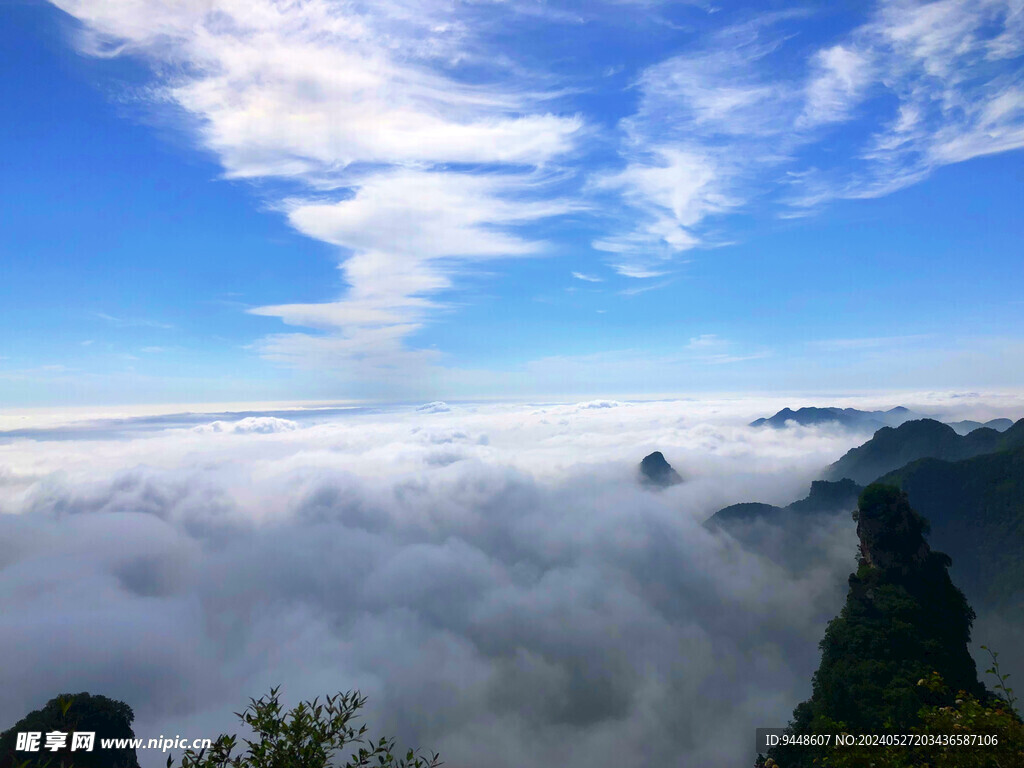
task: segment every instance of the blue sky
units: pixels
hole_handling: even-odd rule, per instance
[[[0,243],[0,401],[12,406],[290,399],[429,399],[544,395],[1016,387],[1024,375],[1024,223],[1024,11],[1016,1],[766,4],[485,0],[270,3],[259,0],[60,2],[5,5],[0,30],[3,222]]]

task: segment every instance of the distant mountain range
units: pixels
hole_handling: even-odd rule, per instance
[[[887,411],[864,411],[852,408],[820,407],[802,407],[795,411],[787,407],[779,411],[769,418],[760,418],[750,423],[752,427],[768,426],[775,428],[781,428],[791,421],[803,426],[808,426],[834,422],[853,429],[875,430],[885,426],[897,426],[907,421],[922,417],[902,406],[898,406]]]
[[[852,510],[856,506],[861,487],[851,480],[845,479],[837,482],[823,481],[813,481],[808,496],[783,507],[758,502],[733,504],[720,510],[705,522],[705,526],[712,528],[727,528],[736,523],[748,522],[753,520],[780,521],[784,518]]]
[[[841,518],[844,524],[849,521],[848,513],[856,507],[861,487],[848,479],[839,482],[813,481],[807,497],[784,507],[760,503],[745,503],[735,504],[718,511],[703,524],[710,530],[726,532],[746,548],[772,560],[795,574],[814,566],[821,559],[829,535],[828,526],[816,525],[829,520],[834,529],[837,514],[844,513]]]
[[[789,421],[804,426],[810,426],[829,423],[837,423],[849,429],[868,431],[873,431],[886,427],[897,427],[909,421],[927,418],[902,406],[898,406],[886,411],[864,411],[852,408],[823,407],[804,407],[794,410],[785,407],[769,418],[759,418],[748,425],[754,427],[768,426],[774,428],[784,428]],[[984,423],[968,420],[948,423],[959,435],[966,435],[979,428],[989,428],[1001,432],[1012,426],[1013,421],[1006,418],[999,418]]]

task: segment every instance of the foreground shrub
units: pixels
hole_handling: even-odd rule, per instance
[[[365,724],[357,728],[353,721],[356,714],[365,704],[366,698],[352,692],[301,702],[289,711],[284,711],[279,698],[279,688],[273,688],[268,696],[250,700],[250,705],[241,713],[235,713],[253,733],[253,739],[243,740],[244,749],[236,754],[238,743],[235,735],[221,735],[208,750],[185,752],[180,761],[180,768],[311,768],[387,766],[391,768],[436,768],[441,765],[438,755],[422,756],[410,750],[402,757],[395,757],[394,740],[382,738],[374,743],[365,737],[367,729]],[[168,758],[167,766],[172,768],[173,760]]]

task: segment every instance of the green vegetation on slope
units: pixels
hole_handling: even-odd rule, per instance
[[[903,733],[920,741],[910,743],[870,744],[857,743],[821,750],[813,764],[825,768],[1015,768],[1024,764],[1024,725],[1010,702],[998,698],[983,701],[964,691],[959,691],[952,705],[933,704],[922,707],[918,714],[920,724],[908,727]],[[951,691],[938,674],[934,673],[916,684],[925,694],[944,700],[950,697]],[[758,768],[792,768],[801,764],[780,756],[780,760],[758,760]],[[964,745],[964,740],[981,739],[984,744]]]
[[[1024,446],[1010,450],[984,455],[958,462],[921,459],[883,477],[881,481],[897,486],[907,493],[914,507],[932,522],[934,545],[952,553],[954,560],[953,574],[975,602],[1002,607],[1020,606],[1024,600]]]

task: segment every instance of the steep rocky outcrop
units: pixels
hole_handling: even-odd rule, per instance
[[[655,451],[644,458],[639,466],[640,481],[644,486],[657,489],[661,489],[683,482],[682,478],[666,460],[660,451]]]
[[[821,662],[814,676],[811,699],[796,707],[790,729],[795,734],[832,733],[840,723],[851,733],[902,733],[918,724],[921,708],[926,705],[951,705],[959,690],[980,698],[989,696],[978,680],[976,665],[968,650],[974,614],[962,592],[952,582],[948,573],[951,558],[930,548],[924,537],[928,529],[927,521],[911,508],[906,495],[893,485],[873,484],[862,491],[856,515],[860,554],[857,571],[850,576],[846,605],[828,626],[821,644]],[[799,747],[775,750],[771,757],[788,768],[813,765],[821,750]],[[918,683],[936,672],[949,688],[940,694]]]

